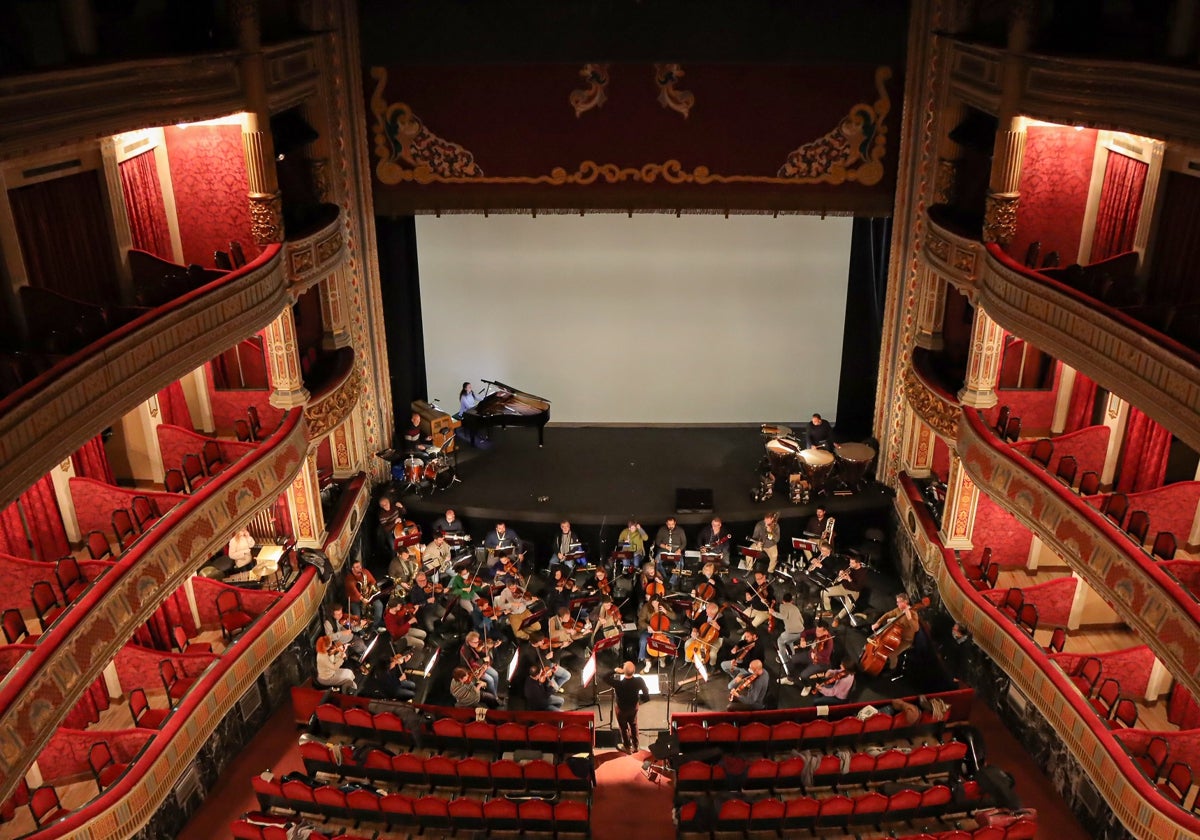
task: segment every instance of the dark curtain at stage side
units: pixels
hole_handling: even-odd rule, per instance
[[[836,427],[840,437],[846,439],[863,439],[872,433],[875,393],[877,381],[888,270],[888,258],[892,225],[892,218],[855,218],[853,225]]]
[[[411,400],[427,398],[427,383],[425,366],[415,220],[412,216],[399,217],[376,217],[376,226],[384,319],[394,421],[397,431],[407,429]],[[445,395],[445,404],[457,405],[452,395]]]

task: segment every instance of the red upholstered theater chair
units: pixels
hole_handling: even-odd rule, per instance
[[[139,531],[144,533],[160,516],[157,506],[149,497],[140,495],[132,497],[131,504],[131,512]]]
[[[246,264],[246,259],[243,248],[239,240],[231,240],[228,245],[230,257],[234,268],[240,268]]]
[[[195,677],[187,677],[180,674],[172,660],[164,659],[159,662],[160,676],[167,694],[168,699],[172,707],[176,706],[178,702],[187,692],[196,681]]]
[[[1080,662],[1078,667],[1070,676],[1072,681],[1085,697],[1091,696],[1099,680],[1102,670],[1102,662],[1098,658],[1088,657]]]
[[[93,530],[88,532],[85,541],[86,548],[92,560],[111,560],[115,558],[108,540],[105,534],[98,530]]]
[[[1181,762],[1175,762],[1169,767],[1164,781],[1158,784],[1159,791],[1172,801],[1183,807],[1193,785],[1193,775],[1189,765]]]
[[[1093,496],[1099,493],[1100,487],[1100,475],[1095,471],[1085,471],[1080,479],[1078,491],[1081,496]]]
[[[1136,704],[1128,698],[1123,698],[1118,700],[1113,709],[1111,718],[1105,722],[1112,728],[1136,728],[1138,721],[1138,713]]]
[[[205,470],[209,476],[213,476],[225,468],[227,464],[218,442],[214,440],[207,440],[202,447],[203,462]]]
[[[31,642],[40,634],[30,633],[28,630],[21,612],[15,608],[4,610],[0,624],[5,638],[8,644],[16,644],[22,641]]]
[[[767,832],[774,836],[778,836],[782,830],[786,806],[781,800],[774,798],[766,798],[751,802],[748,826],[748,832]]]
[[[1062,653],[1064,649],[1067,636],[1066,629],[1062,627],[1056,627],[1053,631],[1047,650],[1050,652]]]
[[[1024,603],[1024,596],[1023,591],[1019,588],[1011,588],[1007,592],[1003,601],[998,605],[1000,610],[1015,622],[1018,612]]]
[[[39,829],[66,816],[70,813],[63,808],[54,787],[47,785],[43,785],[32,792],[30,799],[30,808],[36,825]]]
[[[1128,497],[1122,493],[1113,493],[1105,497],[1101,505],[1100,511],[1118,527],[1122,527],[1126,515],[1128,511],[1129,503]]]
[[[460,831],[471,832],[483,831],[486,827],[486,821],[483,810],[483,804],[481,800],[463,797],[457,797],[449,802],[448,809],[451,826],[455,833]]]
[[[1042,438],[1035,442],[1030,456],[1033,461],[1041,466],[1045,469],[1048,468],[1050,462],[1053,457],[1054,448],[1053,443],[1048,439]]]
[[[252,440],[257,441],[262,440],[261,428],[262,429],[258,411],[256,406],[251,405],[246,408],[246,413],[252,436]]]
[[[98,787],[98,792],[102,792],[122,775],[128,766],[128,763],[118,763],[112,753],[107,741],[101,740],[92,745],[88,754],[88,762]]]
[[[1139,547],[1145,544],[1150,526],[1150,518],[1148,512],[1141,510],[1135,510],[1130,513],[1125,528],[1126,532],[1135,543]]]
[[[528,799],[518,803],[518,813],[524,832],[531,833],[552,833],[554,829],[554,809],[551,803],[543,799]]]
[[[1017,610],[1016,617],[1016,622],[1019,627],[1024,630],[1032,637],[1037,628],[1039,620],[1037,608],[1032,604],[1025,603]]]
[[[1021,419],[1018,417],[1010,417],[1005,426],[1003,437],[1004,440],[1014,443],[1018,441],[1020,437],[1021,427]]]
[[[111,518],[111,526],[116,538],[118,545],[122,552],[136,539],[139,533],[128,510],[122,508],[113,511]]]
[[[1064,455],[1060,459],[1055,472],[1056,477],[1061,481],[1069,488],[1073,488],[1078,471],[1078,462],[1075,456],[1071,455]]]
[[[180,470],[172,468],[167,470],[164,475],[164,487],[167,492],[179,494],[188,494],[189,490],[184,475]]]
[[[173,625],[171,629],[173,647],[181,653],[214,653],[211,643],[205,643],[193,642],[189,640],[186,633],[183,628],[177,625]]]
[[[590,836],[590,810],[586,803],[573,800],[558,801],[554,806],[554,819],[556,836],[563,834],[581,834],[585,836]]]
[[[750,814],[750,804],[742,799],[733,799],[722,802],[716,816],[713,828],[715,832],[734,832],[740,835],[747,831]]]
[[[1106,720],[1112,713],[1121,695],[1121,689],[1118,681],[1111,678],[1105,678],[1101,684],[1099,690],[1090,702],[1094,710],[1101,718]]]
[[[46,581],[36,581],[31,588],[31,600],[33,608],[41,623],[44,632],[50,625],[64,610],[64,606],[60,603],[52,585]]]
[[[1152,556],[1165,560],[1173,560],[1177,551],[1177,541],[1173,533],[1165,531],[1160,531],[1156,536],[1151,551]]]
[[[78,563],[72,555],[66,555],[57,561],[55,569],[55,576],[68,602],[73,602],[87,587],[89,582],[83,575]]]
[[[228,645],[253,622],[254,617],[245,610],[242,604],[240,594],[234,590],[224,590],[217,595],[216,603],[222,634]]]
[[[996,434],[1002,437],[1007,427],[1008,422],[1011,416],[1011,408],[1006,405],[1000,407],[997,414],[997,418],[994,427]]]
[[[248,421],[244,419],[239,418],[234,420],[234,428],[236,439],[242,442],[253,442],[253,436]]]
[[[1153,782],[1157,782],[1160,777],[1169,757],[1169,746],[1167,740],[1161,736],[1155,736],[1148,741],[1143,752],[1135,757],[1136,762],[1146,775]]]
[[[153,729],[160,729],[170,711],[151,708],[145,690],[141,688],[135,688],[130,693],[128,702],[132,719],[137,727]]]
[[[181,461],[181,470],[189,488],[189,492],[194,493],[204,485],[209,480],[209,476],[205,473],[201,457],[192,451],[184,455]]]

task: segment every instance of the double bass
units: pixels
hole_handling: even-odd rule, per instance
[[[890,656],[899,648],[903,634],[903,629],[899,622],[902,616],[896,616],[867,639],[859,664],[860,672],[873,676],[880,675]],[[931,603],[927,596],[919,602],[910,605],[910,609],[915,612],[926,607]]]

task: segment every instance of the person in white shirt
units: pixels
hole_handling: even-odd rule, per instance
[[[316,682],[320,685],[331,688],[339,688],[346,692],[353,693],[357,692],[357,687],[354,673],[350,669],[342,667],[346,657],[345,648],[334,642],[327,636],[322,636],[316,643],[316,665],[317,669]]]
[[[233,573],[244,571],[254,565],[254,560],[252,552],[255,542],[253,537],[247,528],[241,528],[233,534],[228,544],[227,553],[233,562]]]

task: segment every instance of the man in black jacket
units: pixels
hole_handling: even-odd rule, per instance
[[[635,664],[631,661],[626,661],[622,668],[604,678],[606,683],[614,689],[616,701],[616,717],[623,741],[623,751],[631,753],[638,749],[639,743],[637,716],[640,704],[648,701],[650,696],[648,689],[643,679],[635,673]]]

